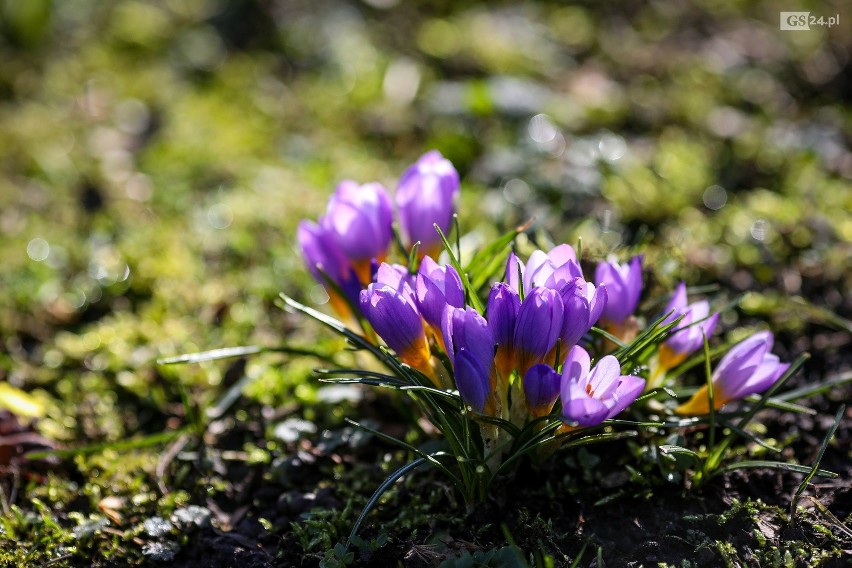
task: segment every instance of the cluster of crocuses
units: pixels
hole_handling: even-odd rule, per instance
[[[402,361],[426,375],[438,389],[457,389],[462,399],[475,411],[523,425],[532,419],[551,414],[558,400],[562,419],[569,428],[594,426],[624,411],[643,391],[660,386],[667,373],[703,346],[715,327],[719,314],[711,314],[707,300],[688,304],[685,284],[679,284],[666,308],[663,324],[676,323],[654,359],[648,380],[638,375],[622,374],[620,362],[611,354],[601,356],[593,365],[588,350],[592,326],[598,326],[625,344],[630,342],[641,328],[636,313],[642,293],[642,256],[633,257],[628,263],[600,262],[593,283],[586,280],[573,247],[563,243],[548,252],[534,251],[524,263],[513,253],[509,253],[504,280],[491,285],[483,314],[475,308],[460,274],[450,265],[441,265],[433,259],[443,243],[434,226],[449,232],[459,177],[450,163],[435,151],[426,154],[403,174],[396,195],[400,229],[407,247],[419,241],[423,254],[415,272],[402,265],[385,263],[393,236],[391,198],[379,184],[342,183],[329,201],[327,212],[318,224],[305,221],[299,226],[299,243],[309,269],[339,302],[332,304],[343,314],[354,308]],[[718,364],[712,377],[714,407],[769,388],[788,367],[771,354],[772,334],[761,331],[733,347]],[[685,416],[710,412],[706,385],[674,412]]]
[[[508,259],[508,281],[493,284],[484,316],[467,304],[460,274],[451,266],[441,266],[428,256],[424,257],[416,274],[410,274],[404,266],[380,264],[374,282],[360,293],[360,309],[375,331],[402,360],[425,374],[440,388],[457,388],[463,399],[477,411],[523,423],[529,417],[548,415],[561,393],[565,420],[589,427],[623,410],[643,391],[644,379],[622,375],[614,357],[603,358],[592,370],[589,355],[577,344],[598,320],[607,302],[606,289],[585,281],[571,246],[562,245],[547,253],[536,251],[524,265],[512,253]]]
[[[358,304],[360,291],[373,280],[377,265],[387,257],[393,240],[393,203],[388,191],[378,182],[362,184],[346,179],[339,184],[327,204],[326,214],[316,223],[304,220],[299,224],[297,237],[303,256],[314,278],[326,287],[332,304],[339,313],[348,314],[350,306]],[[406,170],[399,181],[395,196],[396,211],[402,238],[409,247],[419,242],[421,252],[434,254],[440,251],[441,239],[434,227],[436,223],[444,233],[448,233],[454,212],[454,203],[459,190],[459,176],[452,164],[435,150],[424,155]]]

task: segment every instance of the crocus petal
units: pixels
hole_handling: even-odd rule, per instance
[[[635,401],[645,388],[646,381],[642,378],[630,375],[621,375],[619,379],[609,405],[609,410],[607,415],[607,419],[611,418],[617,415]]]
[[[667,311],[674,310],[684,310],[687,306],[687,291],[685,282],[681,281],[676,288],[672,298],[667,306]]]
[[[454,211],[454,199],[459,190],[459,176],[453,165],[438,152],[433,150],[425,154],[414,164],[407,168],[400,179],[396,194],[396,202],[399,213],[400,226],[404,236],[409,244],[420,241],[424,250],[428,251],[441,243],[440,237],[434,227],[436,223],[445,234],[449,232]]]
[[[608,300],[607,305],[603,311],[602,316],[608,320],[618,324],[627,318],[625,307],[625,286],[620,272],[612,265],[606,262],[602,262],[597,265],[595,279],[599,286],[605,286],[607,290]]]
[[[590,308],[586,299],[578,294],[570,294],[566,297],[563,296],[564,313],[563,324],[561,331],[560,338],[565,346],[575,345],[590,328],[589,319]]]
[[[560,393],[561,377],[550,365],[539,364],[531,367],[523,377],[523,389],[527,404],[534,415],[539,416],[546,414],[551,410]]]
[[[324,226],[334,238],[337,245],[346,257],[353,261],[364,260],[383,255],[392,239],[392,207],[390,198],[386,190],[378,182],[361,185],[349,180],[340,183],[328,203],[327,212],[323,219]]]
[[[769,352],[773,344],[773,335],[769,332],[759,332],[737,344],[724,356],[715,370],[711,379],[714,393],[714,407],[718,408],[733,400],[764,391],[777,381],[790,366],[786,363],[781,363],[777,356]],[[687,402],[677,408],[675,412],[682,415],[704,414],[709,411],[708,388],[704,384]]]
[[[565,419],[580,426],[586,427],[598,425],[607,417],[609,410],[603,402],[588,395],[582,386],[571,381],[568,385],[563,385],[562,390],[562,413]]]
[[[307,267],[316,280],[325,284],[321,270],[334,279],[339,276],[343,267],[347,266],[348,262],[343,254],[336,246],[322,227],[311,221],[304,220],[299,223],[297,231],[297,239],[302,255]]]
[[[687,305],[686,285],[682,281],[676,289],[671,299],[665,308],[667,315],[662,323],[667,324],[681,318],[673,334],[665,341],[665,346],[668,351],[666,357],[660,359],[661,365],[664,360],[668,365],[674,365],[702,347],[705,336],[709,337],[712,333],[718,320],[719,314],[708,317],[710,308],[708,302],[704,300]]]
[[[576,256],[572,248],[567,243],[556,247],[548,253],[538,250],[534,251],[530,256],[525,266],[523,279],[525,291],[537,286],[543,286],[558,290],[574,279],[582,277],[582,271],[576,260]]]
[[[490,385],[488,372],[476,357],[463,347],[456,353],[454,371],[456,385],[462,398],[473,407],[482,413],[484,408]]]
[[[494,356],[494,347],[492,335],[486,320],[473,308],[456,308],[448,306],[444,311],[441,321],[441,329],[448,356],[455,365],[455,355],[463,348],[477,359],[484,368],[489,369]]]
[[[489,327],[491,330],[494,343],[499,346],[506,346],[510,348],[512,344],[519,310],[521,303],[517,292],[506,283],[495,283],[492,287],[488,300],[486,313]]]
[[[392,288],[386,285],[371,284],[367,289],[362,291],[360,295],[360,304],[362,312],[380,337],[395,351],[400,354],[417,348],[425,342],[425,334],[420,314],[410,300]]]
[[[381,263],[375,274],[375,283],[379,285],[385,285],[397,291],[413,302],[415,298],[413,280],[411,275],[406,267],[398,264]]]
[[[562,327],[564,309],[560,295],[556,291],[545,288],[534,288],[525,298],[520,306],[514,337],[514,345],[521,355],[533,359],[543,358],[554,347]]]
[[[569,286],[576,280],[585,282],[582,278],[577,276],[578,267],[572,263],[569,262],[553,269],[544,281],[537,284],[553,289],[561,291],[564,287]]]
[[[688,305],[686,311],[690,313],[692,321],[696,321],[703,320],[708,317],[709,313],[709,304],[706,300],[702,300]]]
[[[752,375],[729,394],[731,399],[740,399],[753,394],[760,393],[766,390],[776,382],[785,371],[789,368],[789,364],[782,364],[777,356],[773,354],[767,354],[762,363]]]
[[[569,351],[563,366],[563,388],[562,395],[565,399],[569,393],[565,390],[569,384],[574,383],[581,384],[584,389],[588,382],[588,377],[590,370],[590,357],[587,351],[579,346],[574,346]]]
[[[720,313],[715,313],[698,325],[703,329],[705,336],[709,338],[713,333],[720,317]]]
[[[724,356],[715,370],[713,376],[714,387],[729,392],[733,392],[754,373],[762,362],[765,354],[771,349],[773,339],[770,332],[759,332],[736,345]]]
[[[535,250],[529,257],[525,266],[523,278],[524,289],[527,294],[536,284],[540,278],[544,278],[552,272],[553,266],[544,252],[540,250]],[[539,272],[543,269],[547,270],[547,274],[539,275]]]
[[[443,311],[441,321],[441,333],[447,355],[453,365],[457,349],[454,344],[454,340],[453,327],[454,327],[453,314],[456,308],[449,307]]]
[[[553,248],[547,255],[550,260],[557,266],[561,266],[568,263],[572,263],[579,269],[579,264],[577,260],[576,253],[570,245],[566,244],[562,244]],[[576,277],[582,277],[582,273],[576,275]]]
[[[642,290],[642,265],[643,255],[637,255],[631,260],[626,281],[628,289],[628,294],[629,302],[631,306],[630,315],[636,310]]]
[[[610,282],[617,283],[620,288],[622,285],[622,280],[620,275],[611,263],[607,262],[601,262],[596,266],[595,277],[595,281],[599,283],[605,283]]]
[[[676,288],[674,294],[667,304],[663,312],[669,315],[661,322],[666,325],[677,319],[687,308],[687,299],[686,286],[684,282],[680,282]]]
[[[507,259],[506,272],[506,283],[514,292],[519,293],[524,274],[525,266],[512,251]],[[525,289],[525,293],[529,291]]]
[[[694,320],[694,314],[688,310],[679,314],[682,318],[672,334],[666,340],[665,344],[675,353],[690,353],[699,347],[695,343],[696,339],[701,342],[701,328],[692,324]]]
[[[422,261],[416,279],[416,297],[418,306],[424,318],[429,323],[434,326],[440,326],[443,311],[446,306],[460,307],[464,306],[464,294],[460,277],[455,269],[451,266],[439,266],[430,257],[425,256]]]
[[[617,359],[611,355],[607,355],[599,360],[589,374],[588,385],[593,396],[600,399],[608,398],[614,393],[617,386],[620,375],[620,365]]]
[[[645,380],[638,377],[620,374],[620,364],[614,356],[604,356],[596,364],[590,371],[590,359],[588,354],[582,347],[576,346],[569,351],[564,364],[561,391],[563,414],[566,419],[582,426],[593,426],[618,414],[635,401],[644,388]]]
[[[641,265],[642,259],[641,255],[633,258],[627,266],[614,263],[604,262],[599,263],[596,270],[596,282],[605,285],[607,289],[607,303],[603,311],[602,317],[615,324],[620,324],[635,312],[642,289],[642,270]]]
[[[593,295],[589,302],[590,306],[589,323],[590,327],[595,325],[603,314],[608,301],[608,293],[605,286],[601,285],[596,288],[593,286],[590,287]]]
[[[298,226],[297,239],[305,264],[314,278],[329,290],[333,305],[337,304],[336,308],[341,315],[348,313],[349,308],[331,289],[327,277],[343,291],[349,302],[357,306],[362,285],[349,262],[337,247],[333,240],[321,226],[310,221],[304,220]]]

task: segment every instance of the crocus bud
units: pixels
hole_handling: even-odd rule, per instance
[[[399,215],[400,227],[408,246],[420,241],[423,254],[434,254],[440,251],[442,244],[440,237],[433,226],[437,224],[445,234],[449,234],[454,210],[454,201],[460,185],[459,176],[452,164],[437,151],[433,150],[425,154],[405,171],[400,179],[396,194],[396,203]]]
[[[487,317],[489,328],[491,329],[495,345],[499,347],[507,346],[511,348],[513,341],[516,324],[521,302],[517,293],[504,283],[495,283],[492,287],[487,304]]]
[[[531,290],[520,305],[513,341],[518,358],[518,369],[522,376],[531,365],[542,361],[555,345],[562,328],[564,313],[563,303],[558,292],[548,288],[538,287]]]
[[[303,220],[298,224],[297,239],[304,262],[314,278],[321,283],[325,283],[323,272],[329,277],[336,281],[349,265],[347,260],[328,233],[322,227],[311,221]]]
[[[672,298],[665,308],[665,312],[669,314],[662,324],[667,324],[683,316],[672,334],[660,348],[660,365],[666,369],[670,369],[682,362],[686,357],[701,348],[705,337],[712,335],[719,317],[718,312],[709,317],[709,304],[706,300],[697,302],[687,305],[686,285],[682,281],[676,289]]]
[[[457,308],[449,306],[443,312],[441,329],[447,354],[453,366],[455,382],[462,397],[475,408],[481,411],[485,408],[487,400],[492,393],[491,372],[493,366],[494,348],[490,330],[485,319],[474,308]]]
[[[495,283],[490,292],[487,305],[487,321],[493,337],[493,341],[497,348],[495,359],[495,364],[501,377],[507,380],[515,366],[514,334],[521,302],[518,293],[505,283]]]
[[[430,375],[430,353],[421,317],[411,298],[386,284],[371,284],[360,293],[360,306],[364,315],[376,332],[385,342],[392,349],[397,353],[402,361]]]
[[[328,202],[326,214],[321,220],[322,225],[334,239],[339,249],[352,263],[364,283],[369,282],[369,272],[370,260],[374,258],[383,259],[392,238],[393,211],[390,198],[384,187],[377,183],[370,183],[361,185],[349,180],[340,183]]]
[[[523,388],[527,406],[533,416],[544,416],[550,413],[560,393],[561,375],[547,364],[538,364],[531,367],[523,377]]]
[[[337,296],[327,278],[339,287],[347,297],[349,301],[357,305],[360,288],[360,283],[349,262],[338,248],[334,239],[320,226],[310,221],[304,220],[299,223],[297,231],[297,239],[303,259],[308,269],[314,278],[325,287],[329,294],[333,306],[338,313],[345,316],[349,313],[345,300]]]
[[[563,324],[560,336],[562,347],[566,350],[577,343],[584,334],[588,332],[600,316],[607,302],[606,287],[595,287],[580,277],[574,279],[572,283],[564,287],[561,294],[564,307],[564,313]]]
[[[773,336],[768,330],[753,335],[734,346],[722,359],[711,376],[711,382],[713,386],[714,408],[718,409],[730,401],[743,398],[751,394],[763,392],[775,383],[790,366],[786,363],[781,363],[778,357],[770,352],[774,342]],[[705,384],[685,403],[675,410],[678,414],[685,415],[705,414],[709,412],[708,386]]]
[[[465,348],[461,348],[455,355],[454,374],[456,385],[463,400],[480,412],[484,411],[487,398],[491,394],[489,372],[479,359]]]
[[[645,380],[631,375],[621,375],[620,366],[616,358],[610,355],[602,357],[592,369],[589,355],[582,347],[574,346],[569,352],[564,363],[561,388],[562,411],[565,421],[584,427],[595,426],[607,419],[614,417],[635,401],[644,388]]]
[[[446,306],[461,308],[466,304],[461,279],[457,271],[451,266],[439,266],[430,256],[425,256],[421,262],[416,279],[416,297],[418,306],[425,320],[431,325],[439,328],[441,324],[441,317]]]
[[[447,307],[443,313],[441,327],[444,342],[447,354],[453,364],[455,364],[455,355],[463,348],[478,360],[486,370],[490,370],[494,355],[494,345],[491,332],[488,327],[487,321],[473,308],[461,308]]]
[[[604,262],[598,264],[596,272],[595,281],[606,286],[607,292],[607,304],[603,311],[602,318],[608,322],[618,325],[622,323],[635,312],[642,289],[642,255],[633,257],[629,264],[623,264]]]

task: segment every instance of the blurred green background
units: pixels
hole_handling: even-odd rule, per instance
[[[852,13],[840,2],[725,1],[640,3],[476,2],[209,0],[192,1],[0,0],[0,379],[32,393],[48,406],[41,430],[62,443],[120,439],[136,432],[158,432],[182,413],[179,384],[205,406],[235,380],[224,364],[158,368],[155,358],[231,345],[312,345],[318,330],[272,305],[279,290],[306,301],[323,296],[307,275],[293,244],[296,222],[321,215],[327,197],[340,179],[379,180],[392,189],[405,166],[433,147],[455,162],[464,180],[461,220],[469,247],[533,216],[538,221],[532,239],[574,242],[582,236],[586,259],[638,245],[647,251],[650,287],[660,292],[683,278],[692,284],[722,283],[722,300],[747,292],[741,309],[726,315],[725,324],[762,317],[785,335],[789,349],[841,351],[848,341],[852,246],[852,167],[849,63]],[[316,396],[306,377],[316,360],[261,358],[248,362],[248,395],[272,407]],[[795,32],[779,30],[779,11],[792,8],[841,17],[841,25]],[[829,331],[812,345],[813,330]]]

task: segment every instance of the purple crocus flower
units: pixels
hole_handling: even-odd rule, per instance
[[[465,348],[461,348],[455,356],[454,374],[456,385],[463,400],[480,412],[484,412],[487,399],[491,393],[489,373],[487,369],[478,358]]]
[[[607,289],[603,286],[597,287],[579,277],[574,279],[562,289],[561,296],[564,308],[563,326],[560,335],[561,346],[565,351],[578,342],[583,335],[591,329],[601,316],[607,302]]]
[[[485,319],[473,308],[456,308],[448,305],[443,313],[441,328],[447,354],[453,366],[456,385],[462,397],[481,412],[488,397],[492,391],[491,376],[494,354],[494,346],[492,336]]]
[[[583,275],[574,250],[569,244],[563,244],[555,247],[548,253],[538,250],[534,251],[530,256],[524,268],[523,279],[525,293],[538,285],[553,289],[559,290],[577,278],[582,278]]]
[[[775,339],[770,331],[756,333],[734,346],[722,359],[711,376],[714,398],[714,408],[718,409],[730,401],[743,398],[749,395],[763,392],[771,386],[786,372],[790,365],[786,363],[781,363],[778,357],[770,352]],[[678,414],[685,415],[705,414],[709,412],[708,389],[706,383],[685,403],[675,410]]]
[[[442,242],[434,227],[436,223],[445,234],[449,234],[454,210],[454,201],[460,185],[459,176],[451,162],[443,157],[438,151],[433,150],[426,153],[402,174],[396,193],[396,203],[399,215],[400,227],[407,243],[412,245],[419,240],[423,254],[434,254],[441,250]]]
[[[525,294],[535,287],[544,287],[559,290],[570,283],[576,278],[583,276],[575,251],[570,245],[563,244],[553,248],[548,254],[538,249],[532,253],[525,265],[513,252],[508,256],[506,270],[506,283],[516,292],[520,292],[522,285]]]
[[[401,360],[431,376],[430,352],[423,325],[423,320],[413,300],[409,295],[386,284],[373,283],[360,293],[360,303],[361,311],[379,336],[384,340],[386,344],[398,354]]]
[[[314,278],[325,287],[328,292],[335,310],[342,315],[348,315],[349,310],[344,299],[339,297],[327,281],[326,276],[343,291],[349,301],[357,305],[361,285],[349,262],[337,246],[335,241],[327,231],[315,223],[304,219],[299,224],[297,231],[297,239],[303,259],[308,269]]]
[[[486,313],[488,324],[492,334],[493,342],[497,347],[495,362],[498,373],[506,381],[516,365],[515,357],[514,338],[518,315],[521,303],[518,293],[508,284],[500,282],[493,284],[488,300]]]
[[[441,328],[446,351],[451,362],[455,363],[455,355],[462,347],[479,360],[486,369],[490,369],[494,354],[494,345],[492,335],[487,322],[476,310],[470,307],[464,308],[457,308],[449,306],[444,310],[441,323]]]
[[[633,257],[629,264],[602,262],[598,264],[594,281],[607,287],[607,302],[601,318],[615,325],[620,325],[635,312],[642,290],[642,255]]]
[[[534,364],[542,361],[547,354],[554,348],[562,329],[564,314],[564,307],[559,292],[548,288],[538,287],[532,289],[520,304],[513,340],[518,363],[518,371],[522,375]]]
[[[531,367],[523,377],[523,389],[526,400],[527,406],[531,414],[537,417],[549,414],[560,393],[561,377],[553,368],[545,364],[538,364]]]
[[[376,182],[360,185],[349,179],[340,183],[328,202],[326,214],[320,221],[323,226],[334,239],[341,252],[354,264],[369,267],[370,259],[384,257],[392,237],[393,212],[390,197],[384,187]]]
[[[428,323],[436,328],[440,328],[442,315],[446,306],[461,308],[466,304],[461,279],[457,271],[451,266],[439,266],[430,256],[425,256],[421,262],[417,276],[415,289],[417,304],[424,318]]]
[[[686,357],[701,348],[705,337],[712,335],[719,317],[718,312],[709,317],[709,303],[704,300],[687,305],[686,285],[682,281],[677,287],[673,296],[665,308],[665,312],[669,314],[662,324],[670,323],[679,317],[683,316],[673,334],[664,343],[660,350],[660,365],[666,369],[670,369],[682,362]]]
[[[574,346],[568,353],[563,368],[561,391],[562,411],[565,420],[583,427],[594,426],[620,413],[637,398],[644,388],[645,380],[635,376],[621,374],[619,363],[615,357],[610,355],[601,358],[592,369],[589,355],[582,347]]]
[[[499,282],[493,285],[488,298],[486,316],[493,336],[494,342],[499,347],[512,345],[519,311],[521,303],[518,293],[507,284]]]
[[[309,220],[303,220],[298,224],[297,239],[303,259],[312,276],[320,283],[324,283],[325,279],[322,272],[338,283],[349,266],[348,261],[336,245],[334,241],[322,227]]]

